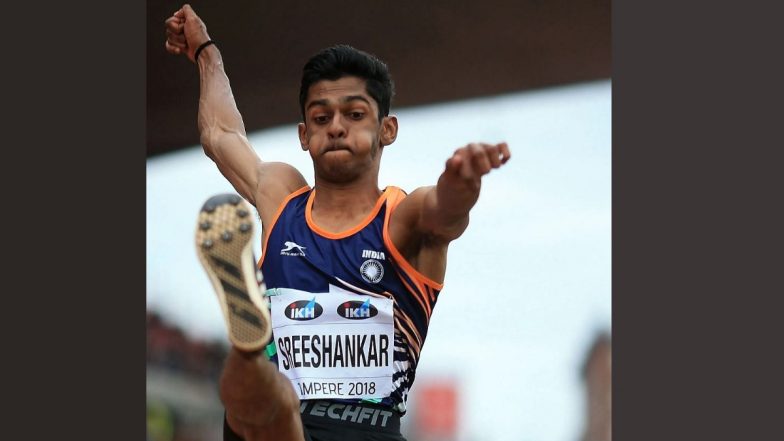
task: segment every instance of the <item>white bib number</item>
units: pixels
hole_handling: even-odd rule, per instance
[[[300,399],[341,398],[384,398],[394,390],[392,384],[394,340],[393,302],[389,299],[356,294],[331,285],[328,293],[312,293],[289,289],[278,289],[279,295],[270,296],[271,316],[279,369],[291,382]]]

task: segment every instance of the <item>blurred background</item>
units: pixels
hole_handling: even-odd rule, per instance
[[[610,439],[611,307],[611,50],[609,1],[369,2],[264,2],[241,0],[233,2],[190,2],[219,46],[252,144],[262,158],[292,163],[313,184],[311,159],[300,150],[295,131],[299,116],[297,97],[302,65],[317,50],[336,43],[346,43],[375,54],[388,63],[398,89],[391,108],[401,122],[398,140],[384,151],[379,186],[396,185],[408,191],[434,183],[454,149],[473,141],[508,142],[512,152],[510,163],[486,177],[467,232],[451,245],[445,285],[434,312],[403,425],[409,441],[535,440],[540,441],[598,441]],[[165,53],[163,21],[182,5],[174,1],[147,1],[147,426],[151,441],[221,440],[222,414],[216,383],[228,345],[218,303],[194,252],[193,237],[197,212],[207,196],[233,190],[200,149],[197,128],[198,72],[188,60]],[[260,255],[260,238],[256,239],[255,254]]]

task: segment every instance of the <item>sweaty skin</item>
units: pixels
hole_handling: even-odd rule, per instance
[[[382,152],[397,138],[398,122],[394,114],[379,119],[378,103],[366,92],[365,80],[350,75],[333,81],[323,80],[310,86],[306,99],[304,121],[298,124],[298,134],[301,147],[312,159],[315,177],[312,219],[321,229],[338,233],[352,228],[369,214],[382,192],[377,185]],[[166,50],[175,55],[185,55],[199,67],[200,81],[198,126],[204,151],[239,194],[256,207],[261,217],[262,233],[265,237],[278,207],[288,195],[307,184],[301,173],[289,164],[262,160],[249,143],[242,118],[237,108],[217,45],[209,45],[201,51],[198,60],[194,59],[196,48],[210,39],[205,25],[189,5],[185,5],[166,20]],[[389,230],[392,242],[412,266],[425,276],[441,284],[444,280],[448,244],[465,231],[469,221],[469,212],[478,199],[482,176],[506,163],[510,157],[508,145],[503,143],[472,143],[457,149],[448,159],[436,185],[418,188],[401,201],[390,217]],[[257,354],[246,354],[232,347],[221,380],[221,393],[230,427],[247,440],[302,440],[302,430],[298,412],[298,401],[288,381]],[[274,415],[260,425],[259,418],[264,414]]]

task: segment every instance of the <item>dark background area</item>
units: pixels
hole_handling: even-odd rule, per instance
[[[238,106],[248,131],[299,121],[298,94],[301,69],[308,58],[320,49],[334,44],[345,43],[375,54],[389,65],[397,90],[392,106],[397,108],[529,89],[611,77],[610,0],[540,0],[479,2],[467,1],[325,2],[264,2],[252,0],[239,0],[231,2],[194,1],[190,3],[206,24],[210,35],[220,47]],[[172,56],[165,51],[164,21],[183,4],[175,1],[147,1],[147,156],[199,144],[196,120],[198,105],[198,70],[185,56]]]
[[[780,196],[782,66],[780,52],[782,4],[623,1],[613,3],[613,405],[613,430],[617,438],[643,441],[675,438],[725,440],[781,438],[780,410],[782,360],[773,349],[781,344],[780,292],[781,227]],[[6,401],[16,409],[2,433],[9,439],[30,439],[31,431],[54,440],[71,431],[84,439],[144,440],[144,288],[144,185],[145,95],[145,31],[145,21],[150,19],[142,4],[129,3],[118,13],[104,2],[34,4],[9,3],[4,30],[14,37],[7,50],[5,106],[12,111],[7,138],[9,189],[44,176],[44,184],[58,192],[44,204],[29,191],[7,192],[16,216],[7,216],[14,280],[36,281],[32,295],[7,295],[7,329],[5,375],[7,379]],[[55,265],[34,265],[42,249],[54,250]],[[89,136],[71,137],[88,120]],[[23,234],[50,230],[54,224],[57,234]],[[95,221],[86,222],[84,214],[96,213]],[[25,215],[46,210],[49,215]],[[109,158],[107,167],[94,166]]]

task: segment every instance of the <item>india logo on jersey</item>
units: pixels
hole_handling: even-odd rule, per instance
[[[372,250],[369,250],[365,249],[362,253],[362,258],[368,258],[380,260],[385,260],[385,256],[384,252]]]
[[[372,259],[368,259],[361,265],[360,269],[360,273],[364,280],[370,283],[378,283],[382,279],[384,274],[384,270],[383,266],[379,261]]]

